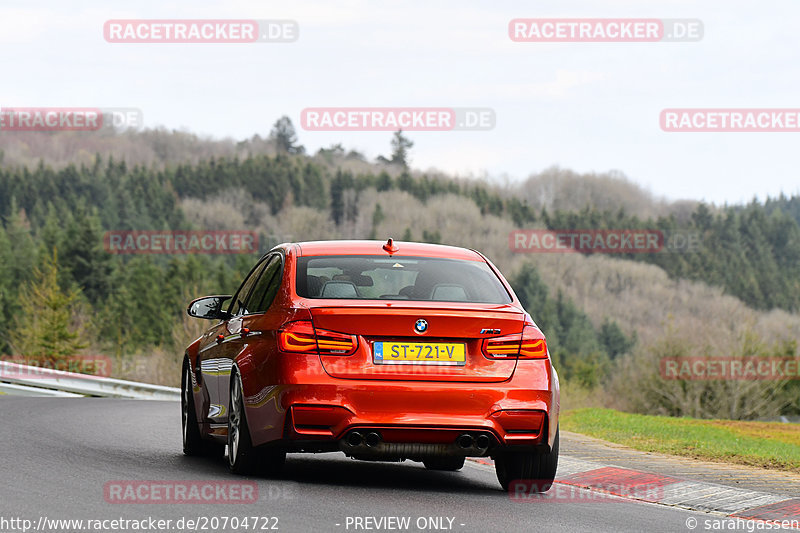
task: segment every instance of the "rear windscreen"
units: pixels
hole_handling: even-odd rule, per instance
[[[377,299],[503,304],[512,302],[510,296],[498,278],[485,262],[422,257],[394,258],[383,256],[314,256],[297,258],[297,294],[306,298]]]

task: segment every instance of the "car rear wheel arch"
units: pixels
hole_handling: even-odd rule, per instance
[[[224,451],[224,446],[219,443],[203,438],[197,418],[193,386],[191,365],[188,358],[184,358],[181,383],[182,438],[184,454],[191,456],[200,456],[221,457]]]
[[[228,420],[228,465],[231,472],[235,474],[244,475],[260,472],[270,474],[278,473],[282,468],[286,457],[285,449],[281,448],[266,446],[253,447],[246,413],[242,381],[238,367],[234,364],[231,370],[231,378],[228,393],[229,397]]]

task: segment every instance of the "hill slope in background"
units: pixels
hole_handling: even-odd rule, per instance
[[[193,164],[215,158],[243,158],[260,155],[275,156],[278,152],[274,140],[256,135],[249,139],[238,141],[229,138],[217,139],[199,136],[189,132],[161,129],[119,131],[103,130],[88,134],[84,132],[26,132],[0,133],[0,165],[7,167],[36,167],[41,162],[55,169],[60,169],[70,165],[92,165],[97,154],[119,161],[123,160],[130,166],[142,166],[161,169],[168,165]],[[674,202],[659,199],[618,172],[582,175],[554,166],[521,182],[503,187],[508,195],[515,195],[526,201],[534,209],[577,211],[587,205],[592,205],[602,210],[623,208],[628,213],[642,217],[655,217],[690,211],[697,202],[691,200]],[[393,176],[400,175],[402,168],[377,162],[368,162],[357,152],[341,153],[347,157],[334,157],[334,149],[325,154],[318,153],[313,159],[316,163],[336,169],[349,170],[355,174],[387,172]],[[453,179],[433,171],[426,174]],[[423,172],[411,172],[419,177]]]
[[[554,351],[565,377],[595,387],[623,355],[647,357],[667,342],[679,341],[678,352],[686,355],[797,352],[791,341],[800,337],[800,253],[799,198],[779,198],[749,205],[716,207],[689,201],[667,203],[618,174],[580,175],[553,167],[518,184],[504,185],[406,170],[400,165],[370,163],[340,147],[309,156],[277,153],[273,141],[256,138],[241,142],[202,139],[184,132],[148,131],[83,136],[43,133],[0,135],[3,162],[0,172],[0,267],[0,351],[10,351],[8,332],[20,312],[19,288],[31,283],[36,268],[56,249],[62,286],[80,289],[84,309],[73,318],[95,333],[92,345],[121,354],[149,351],[148,346],[166,346],[180,357],[180,345],[197,333],[197,325],[182,318],[186,300],[198,294],[231,291],[253,262],[250,256],[112,257],[101,249],[105,230],[146,229],[246,229],[259,231],[263,248],[285,241],[342,238],[373,238],[438,242],[481,249],[504,271],[553,342]],[[697,233],[702,245],[692,253],[593,255],[578,254],[516,253],[509,248],[509,232],[519,228],[564,229],[644,228]],[[34,161],[31,154],[41,154],[45,164]]]

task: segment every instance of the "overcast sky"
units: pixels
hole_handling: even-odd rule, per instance
[[[667,1],[439,2],[435,0],[391,2],[150,1],[113,3],[106,1],[5,1],[0,9],[0,62],[3,66],[0,106],[59,106],[134,107],[142,110],[147,127],[164,126],[216,137],[248,138],[254,134],[267,135],[273,122],[284,113],[294,120],[300,141],[309,151],[340,142],[371,157],[389,153],[390,132],[312,132],[300,128],[300,112],[307,107],[338,106],[488,107],[496,110],[497,126],[489,131],[411,132],[413,167],[516,181],[554,165],[582,172],[618,170],[659,196],[735,203],[782,192],[800,193],[797,167],[800,133],[666,133],[659,126],[659,112],[666,108],[800,108],[800,4],[795,2]],[[294,43],[208,44],[117,44],[104,41],[103,24],[107,19],[295,19],[301,35]],[[598,43],[512,43],[507,30],[511,18],[693,18],[703,20],[704,36],[700,42]]]

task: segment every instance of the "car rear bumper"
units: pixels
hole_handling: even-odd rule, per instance
[[[380,436],[381,444],[426,444],[431,451],[452,445],[465,432],[476,438],[483,434],[490,438],[489,449],[462,449],[463,455],[489,455],[496,447],[549,447],[554,429],[552,422],[558,413],[557,384],[554,393],[550,388],[535,390],[518,388],[516,379],[494,384],[425,382],[395,382],[331,379],[331,383],[293,384],[275,386],[246,398],[247,417],[254,446],[276,441],[291,448],[324,449],[327,442],[348,453],[347,446],[340,446],[352,432],[359,432],[362,436],[374,431]],[[393,450],[406,449],[402,446],[388,446]],[[360,451],[376,451],[360,447]]]

